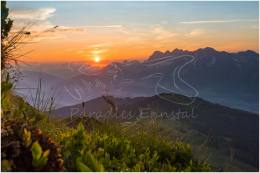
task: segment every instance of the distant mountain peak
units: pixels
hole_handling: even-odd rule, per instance
[[[158,51],[154,51],[152,55],[150,56],[148,60],[151,60],[161,58],[165,56],[176,56],[181,55],[185,53],[185,54],[202,53],[211,54],[219,52],[213,48],[209,47],[204,47],[206,48],[200,48],[194,51],[191,51],[180,49],[177,48],[171,51],[168,50],[164,52]]]
[[[253,55],[258,55],[258,53],[252,50],[245,50],[247,51],[242,51],[237,53],[243,53]]]
[[[200,48],[193,52],[203,52],[210,53],[214,53],[219,52],[215,49],[210,47],[206,47],[204,48]]]
[[[153,53],[149,58],[150,60],[162,57],[164,54],[163,52],[159,51],[154,51]]]
[[[179,51],[183,51],[183,49],[180,49],[176,48],[171,52]]]
[[[173,50],[172,53],[180,53],[185,52],[185,50],[176,48],[176,49]]]

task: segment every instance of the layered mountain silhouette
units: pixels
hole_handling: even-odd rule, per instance
[[[258,114],[251,113],[244,111],[229,108],[218,104],[214,104],[199,98],[191,98],[173,93],[171,94],[160,94],[155,96],[147,97],[122,98],[108,97],[117,107],[117,113],[113,113],[111,110],[111,105],[102,97],[97,98],[84,103],[61,108],[54,111],[54,115],[64,117],[82,116],[85,115],[99,119],[115,119],[128,122],[132,122],[154,116],[159,120],[162,119],[174,126],[176,121],[182,122],[185,126],[189,126],[191,131],[197,131],[207,138],[210,138],[209,146],[216,149],[221,152],[216,155],[230,157],[230,148],[234,153],[234,159],[238,161],[256,168],[258,168],[258,149],[259,141],[258,126],[259,128]],[[190,103],[189,105],[181,104],[182,103]],[[231,164],[237,165],[235,161]],[[192,138],[196,138],[194,135]]]
[[[258,81],[259,77],[258,74],[259,54],[251,50],[232,53],[223,51],[219,51],[208,47],[192,51],[178,49],[164,52],[156,51],[143,62],[137,61],[132,61],[114,62],[99,70],[88,70],[87,66],[82,69],[82,65],[66,66],[55,71],[55,76],[62,76],[63,80],[57,80],[56,84],[46,81],[46,85],[52,84],[53,92],[58,107],[75,104],[95,98],[105,94],[121,97],[154,96],[163,93],[178,93],[185,96],[196,97],[200,97],[209,101],[225,105],[230,107],[237,108],[253,112],[258,112],[258,98],[259,92]],[[29,78],[25,78],[24,81],[28,81],[28,83],[38,82]],[[47,67],[43,73],[51,73],[55,70],[49,71]],[[73,76],[66,75],[69,71],[73,71]]]

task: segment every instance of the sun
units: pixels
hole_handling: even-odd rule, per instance
[[[98,63],[102,60],[101,59],[100,56],[95,56],[94,59],[95,62]]]

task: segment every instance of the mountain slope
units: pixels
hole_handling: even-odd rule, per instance
[[[167,123],[172,122],[173,126],[176,122],[180,122],[191,129],[210,137],[212,140],[210,147],[222,152],[217,154],[227,156],[225,157],[230,157],[230,148],[232,148],[232,152],[234,152],[234,160],[250,165],[253,167],[258,168],[258,115],[251,113],[226,107],[208,102],[199,98],[191,98],[175,94],[160,94],[160,95],[149,97],[125,98],[116,98],[112,97],[109,99],[113,100],[118,107],[119,116],[122,121],[134,121],[138,119],[153,115],[160,115],[162,119],[165,119]],[[84,109],[88,114],[90,116],[95,116],[102,119],[101,115],[109,116],[110,107],[102,97],[84,103]],[[55,110],[55,114],[58,115],[69,116],[70,114],[77,115],[83,114],[83,110],[82,103],[78,105],[70,106]],[[130,116],[132,118],[126,118],[126,115]]]

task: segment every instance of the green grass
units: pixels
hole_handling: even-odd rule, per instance
[[[2,123],[5,123],[5,147],[1,146],[2,150],[2,160],[5,170],[13,171],[17,170],[21,171],[35,170],[42,171],[46,170],[47,163],[51,165],[53,170],[63,169],[63,164],[66,171],[209,171],[212,167],[205,162],[195,158],[190,145],[180,140],[173,140],[165,134],[163,134],[156,121],[146,121],[132,122],[127,124],[122,122],[109,121],[101,122],[93,118],[83,117],[78,117],[71,119],[67,118],[65,119],[51,118],[46,114],[34,108],[27,103],[20,97],[13,95],[10,86],[7,85],[4,95],[1,99],[2,103]],[[18,151],[20,146],[26,149],[22,152],[19,152],[14,155],[8,151],[9,145],[13,145],[14,142],[18,144],[11,147]],[[40,151],[40,147],[45,151],[52,151],[47,154],[35,159],[33,153]],[[38,149],[30,150],[31,144],[39,141]],[[28,157],[34,160],[28,160],[29,163],[25,163],[26,160],[20,158]],[[24,140],[31,141],[28,146]],[[14,123],[19,124],[19,127],[11,124]],[[15,163],[24,163],[20,165],[15,165]],[[41,137],[36,137],[39,132]],[[28,166],[23,170],[23,165]],[[61,154],[59,154],[59,148],[61,148]],[[14,134],[15,130],[19,133]],[[25,127],[30,131],[23,129]],[[45,157],[49,157],[47,161]],[[12,160],[7,159],[12,157]],[[58,153],[51,153],[54,151]]]
[[[212,165],[214,170],[218,170],[222,168],[222,170],[227,171],[255,171],[255,168],[236,159],[236,157],[231,159],[229,143],[227,142],[218,143],[218,147],[216,147],[214,142],[211,141],[215,140],[211,135],[204,134],[187,125],[187,123],[182,123],[181,121],[159,120],[158,122],[160,125],[171,139],[178,139],[186,143],[188,143],[192,146],[192,150],[196,159],[203,160]],[[221,141],[226,141],[224,140],[218,140]],[[239,152],[238,150],[234,153]]]

